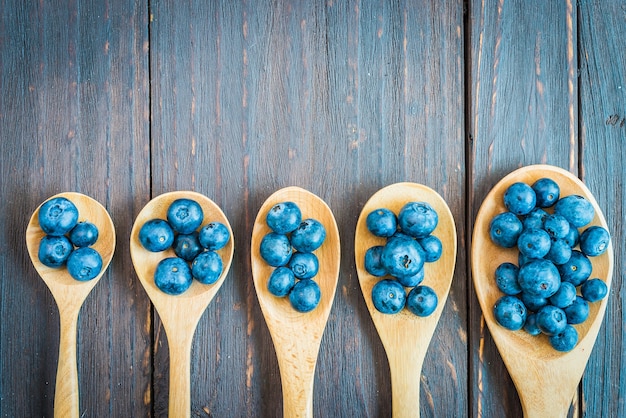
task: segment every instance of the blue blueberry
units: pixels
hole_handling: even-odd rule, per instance
[[[172,202],[167,211],[167,219],[174,231],[183,234],[188,234],[200,227],[204,216],[202,207],[195,201],[190,199],[182,198]]]
[[[576,287],[572,284],[568,282],[562,282],[559,288],[556,293],[549,298],[550,303],[555,306],[562,309],[568,306],[573,303],[577,295]]]
[[[510,262],[506,262],[501,264],[496,268],[495,275],[496,283],[499,289],[504,293],[508,295],[516,295],[522,292],[522,290],[518,283],[518,279],[519,267]]]
[[[558,351],[563,352],[567,352],[572,350],[576,345],[578,341],[578,333],[576,329],[572,325],[567,325],[561,332],[548,338],[552,347]]]
[[[560,195],[560,188],[557,183],[553,180],[549,178],[541,178],[535,182],[532,186],[532,188],[535,192],[536,196],[536,206],[541,208],[545,208],[553,206],[558,200]]]
[[[274,232],[270,232],[263,237],[260,246],[260,255],[270,266],[275,267],[283,266],[287,264],[291,258],[293,249],[288,237],[283,234],[278,234]]]
[[[77,224],[79,215],[77,207],[68,199],[64,197],[55,197],[43,203],[39,210],[38,219],[41,228],[47,235],[58,236],[65,235]]]
[[[295,252],[292,256],[289,261],[289,267],[293,272],[295,277],[299,279],[311,279],[318,273],[319,269],[319,263],[318,259],[316,255],[312,253],[307,253]]]
[[[572,324],[581,324],[588,318],[589,314],[589,305],[587,301],[580,296],[576,296],[575,300],[567,307],[563,309],[567,318],[567,323]]]
[[[506,248],[512,248],[517,245],[517,241],[523,229],[523,225],[516,215],[510,212],[505,212],[495,216],[490,223],[490,236],[492,241],[499,246]]]
[[[520,182],[516,182],[508,187],[504,194],[504,204],[509,211],[517,215],[527,215],[536,205],[536,195],[534,190],[527,184]]]
[[[380,237],[391,237],[397,232],[397,217],[393,212],[385,208],[379,208],[369,213],[366,219],[366,225],[368,230],[374,235]]]
[[[593,206],[588,200],[581,196],[577,195],[571,195],[559,199],[555,205],[554,209],[554,213],[564,216],[568,220],[570,224],[577,228],[583,227],[593,220],[595,213]]]
[[[561,265],[567,262],[571,258],[572,249],[567,242],[563,239],[556,239],[552,238],[549,252],[543,257],[546,259],[552,261],[556,265]]]
[[[152,219],[143,224],[139,232],[139,239],[143,247],[147,250],[153,252],[161,252],[171,247],[174,240],[174,232],[167,221],[160,219]]]
[[[433,232],[438,223],[438,214],[427,202],[409,202],[403,206],[398,215],[398,223],[403,232],[415,238],[424,238]]]
[[[418,242],[424,251],[425,262],[435,262],[441,257],[442,253],[442,244],[441,240],[437,237],[433,235],[430,235],[424,238],[418,239]]]
[[[200,228],[198,235],[198,239],[201,246],[206,249],[216,251],[222,249],[227,244],[230,239],[230,233],[227,227],[223,224],[219,222],[211,222]]]
[[[523,291],[533,295],[548,298],[554,294],[559,288],[561,281],[558,270],[553,263],[547,260],[534,260],[522,266],[519,271],[518,277],[518,281]]]
[[[301,211],[297,204],[293,202],[288,201],[275,204],[268,212],[266,216],[266,224],[275,232],[281,234],[287,234],[295,230],[300,224],[302,220],[302,216]]]
[[[547,232],[541,229],[531,229],[529,230],[523,230],[518,239],[517,244],[519,251],[527,257],[530,258],[542,258],[549,252],[551,243],[550,237]]]
[[[66,236],[58,236],[46,235],[41,239],[38,251],[38,255],[39,261],[47,267],[56,268],[63,266],[73,250],[73,246]]]
[[[68,258],[66,264],[69,274],[75,279],[81,281],[88,281],[94,279],[102,271],[103,262],[99,253],[94,249],[90,247],[82,247],[72,251]]]
[[[223,270],[223,262],[219,254],[211,250],[207,250],[200,253],[194,258],[191,264],[191,269],[192,277],[204,284],[214,284],[220,277]]]
[[[522,222],[524,229],[543,229],[543,223],[546,218],[549,214],[544,210],[540,208],[535,208],[529,213],[525,216]]]
[[[198,233],[195,231],[189,234],[177,234],[174,239],[173,246],[174,253],[179,257],[187,261],[193,261],[195,257],[203,251],[203,248],[200,244],[198,237]]]
[[[300,224],[291,234],[291,244],[297,251],[305,253],[306,252],[312,252],[319,248],[323,243],[326,237],[326,231],[323,225],[318,221],[314,219],[306,219],[300,223]]]
[[[527,309],[520,299],[514,296],[506,295],[498,299],[494,306],[494,316],[497,322],[502,326],[507,329],[515,331],[521,329],[525,322],[527,315]]]
[[[99,234],[98,229],[96,225],[88,221],[78,222],[70,232],[68,237],[73,245],[77,247],[87,247],[93,245],[97,241]]]
[[[169,257],[161,260],[157,265],[154,275],[155,285],[163,292],[170,295],[179,295],[186,291],[192,284],[192,271],[186,261],[178,257]]]
[[[551,336],[559,333],[563,331],[567,324],[567,318],[565,313],[562,309],[552,305],[546,305],[540,309],[537,313],[536,321],[539,328],[545,335]]]
[[[568,245],[572,248],[574,248],[579,242],[579,233],[578,229],[570,224],[570,226],[569,231],[567,235],[564,239]]]
[[[536,336],[542,333],[540,329],[537,325],[537,315],[534,313],[530,313],[532,314],[528,314],[525,322],[523,328],[527,333],[533,336]]]
[[[425,272],[424,268],[421,268],[415,275],[406,277],[396,277],[397,281],[402,285],[405,287],[414,287],[420,284],[421,284],[425,277]]]
[[[388,241],[382,251],[382,259],[384,267],[388,273],[395,277],[410,277],[416,275],[423,267],[424,261],[423,250],[415,240],[411,239],[400,239],[396,238]]]
[[[375,284],[372,289],[372,300],[375,308],[380,312],[386,314],[394,314],[400,312],[405,305],[406,300],[406,296],[404,288],[401,284],[394,280],[390,279],[383,279]]]
[[[279,267],[274,269],[269,278],[267,285],[268,291],[272,294],[278,297],[284,297],[288,295],[296,282],[295,277],[292,270],[286,267]]]
[[[541,259],[526,257],[523,253],[519,252],[518,253],[518,266],[520,267],[526,264],[531,261],[539,260]]]
[[[581,292],[583,298],[589,302],[594,302],[598,301],[602,299],[606,296],[608,292],[608,288],[605,282],[597,278],[584,281],[580,288]]]
[[[426,317],[432,314],[438,306],[438,299],[437,295],[433,289],[424,285],[413,287],[406,299],[406,305],[407,309],[417,316]]]
[[[552,214],[545,218],[544,223],[544,228],[547,233],[552,237],[557,238],[564,238],[569,235],[570,224],[566,218],[561,215],[557,214]]]
[[[583,231],[579,239],[580,248],[583,253],[588,256],[597,256],[602,254],[607,250],[610,240],[610,234],[605,228],[598,226],[591,226]]]
[[[382,254],[383,246],[373,246],[366,251],[364,265],[367,272],[372,275],[377,277],[381,277],[387,274],[385,267],[382,262]]]
[[[522,292],[519,297],[529,311],[535,312],[539,311],[542,307],[546,306],[549,302],[547,298],[530,294],[526,292]]]
[[[304,313],[311,311],[317,307],[321,298],[321,291],[319,285],[313,280],[301,280],[296,283],[289,294],[289,299],[292,306],[296,311]]]
[[[588,279],[592,270],[592,263],[583,253],[577,250],[573,250],[569,260],[565,263],[557,267],[562,280],[572,283],[574,286],[578,286]]]

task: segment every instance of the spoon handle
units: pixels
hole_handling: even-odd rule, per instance
[[[54,414],[55,418],[79,418],[79,393],[77,363],[77,333],[78,309],[69,309],[67,310],[60,310],[60,339],[58,365],[56,379],[54,406]]]
[[[420,387],[421,373],[424,357],[421,352],[407,353],[394,352],[393,354],[388,353],[390,371],[392,395],[392,414],[393,418],[419,418],[420,414]]]
[[[171,335],[168,335],[168,339],[170,354],[170,373],[169,396],[169,417],[191,417],[191,411],[190,374],[191,364],[191,346],[193,334],[189,337],[181,337],[169,339]]]
[[[282,384],[283,398],[283,414],[284,418],[313,418],[313,396],[314,376],[315,366],[311,367],[308,365],[304,367],[298,367],[298,361],[292,362],[285,362],[279,366],[280,370]]]

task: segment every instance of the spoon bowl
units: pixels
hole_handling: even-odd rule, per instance
[[[502,294],[495,283],[495,270],[502,262],[512,262],[517,265],[517,250],[501,248],[492,242],[489,235],[489,226],[492,218],[506,209],[503,202],[503,194],[512,183],[521,182],[531,185],[540,178],[549,177],[559,184],[562,197],[575,194],[585,197],[595,208],[595,216],[590,225],[600,225],[608,230],[603,214],[591,192],[579,179],[567,171],[557,167],[546,165],[532,165],[516,170],[499,181],[487,195],[478,212],[474,226],[471,248],[471,258],[473,282],[485,321],[495,343],[517,389],[525,417],[562,417],[566,416],[590,355],[604,316],[608,297],[601,301],[589,304],[589,317],[583,324],[575,325],[579,335],[578,343],[574,349],[565,353],[554,350],[545,336],[534,337],[524,331],[511,331],[502,327],[496,322],[492,308]],[[613,268],[613,248],[611,243],[606,252],[599,256],[590,258],[593,265],[592,276],[602,279],[610,290]]]
[[[190,380],[190,366],[191,349],[194,333],[200,318],[217,293],[229,271],[234,251],[234,241],[230,223],[218,205],[202,194],[190,191],[177,191],[163,194],[151,200],[136,217],[130,236],[130,250],[132,261],[138,277],[161,319],[168,341],[170,357],[169,416],[176,417],[189,417],[191,413]],[[180,295],[172,296],[161,291],[154,282],[154,274],[157,265],[163,258],[176,256],[172,248],[156,253],[146,250],[139,241],[139,232],[144,223],[155,218],[166,220],[168,209],[172,202],[182,198],[194,200],[202,207],[204,214],[203,226],[210,222],[220,222],[226,226],[230,234],[230,239],[226,246],[217,251],[223,262],[223,269],[219,278],[215,283],[208,285],[203,284],[194,279],[190,288]]]
[[[313,409],[313,383],[317,358],[322,337],[332,305],[337,285],[340,265],[340,245],[338,228],[332,212],[325,202],[315,195],[299,187],[288,187],[277,191],[266,200],[259,211],[253,228],[251,244],[251,261],[254,284],[259,302],[273,341],[278,361],[281,376],[283,395],[283,408],[285,417],[311,417]],[[314,252],[319,260],[319,273],[313,278],[321,288],[321,299],[319,305],[310,312],[301,313],[292,308],[288,298],[279,298],[270,293],[267,287],[268,279],[273,270],[260,256],[260,244],[263,237],[271,231],[264,218],[271,207],[278,203],[292,201],[300,207],[303,219],[312,218],[316,219],[324,225],[327,234],[324,243]]]
[[[375,193],[364,206],[357,222],[355,237],[355,260],[361,289],[369,311],[387,354],[391,374],[392,394],[392,409],[394,417],[419,416],[420,378],[423,362],[430,342],[446,302],[455,269],[457,241],[454,219],[447,204],[438,193],[424,185],[406,182],[389,185]],[[364,265],[365,253],[371,246],[384,245],[386,239],[374,236],[367,228],[366,219],[369,213],[380,208],[386,208],[397,214],[405,204],[414,201],[427,202],[438,213],[439,221],[433,234],[441,240],[443,248],[441,258],[434,263],[424,263],[425,277],[423,284],[431,287],[438,296],[438,305],[433,313],[426,317],[419,317],[405,309],[394,315],[380,313],[374,306],[372,299],[372,288],[381,278],[368,273]]]
[[[92,247],[101,255],[103,263],[101,271],[94,279],[87,281],[80,281],[73,279],[65,267],[59,268],[47,267],[39,261],[38,254],[40,242],[45,235],[39,224],[38,216],[41,204],[35,211],[31,217],[26,232],[26,242],[30,258],[35,268],[49,289],[55,300],[59,309],[60,325],[60,339],[55,391],[54,410],[55,417],[66,417],[75,418],[79,417],[79,392],[77,362],[77,328],[79,311],[88,295],[104,274],[110,263],[115,249],[115,231],[113,223],[106,209],[97,201],[83,194],[72,192],[64,192],[49,198],[64,197],[70,200],[77,207],[79,214],[78,222],[88,221],[97,226],[99,233],[99,238]]]

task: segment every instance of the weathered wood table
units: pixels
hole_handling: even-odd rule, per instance
[[[161,323],[134,271],[129,252],[129,235],[136,215],[151,198],[172,190],[196,190],[219,204],[232,224],[236,246],[232,268],[217,296],[200,320],[192,349],[192,416],[239,417],[282,416],[281,384],[274,349],[256,297],[251,274],[249,245],[254,218],[265,199],[278,188],[296,184],[325,199],[337,218],[342,244],[339,286],[320,350],[314,386],[314,416],[383,417],[392,415],[388,361],[361,295],[354,260],[354,233],[359,212],[369,197],[383,186],[402,181],[420,182],[438,191],[447,201],[457,222],[458,256],[451,292],[421,373],[421,412],[426,417],[522,416],[519,398],[484,323],[472,284],[469,258],[473,221],[484,196],[502,176],[521,166],[543,162],[562,167],[579,176],[594,193],[609,222],[615,247],[615,273],[606,316],[570,416],[626,417],[624,306],[622,279],[624,268],[623,224],[626,195],[626,0],[510,1],[221,1],[109,0],[43,1],[1,0],[0,5],[0,168],[1,178],[0,415],[10,417],[52,417],[59,334],[59,316],[54,300],[34,269],[26,252],[25,231],[30,215],[42,201],[61,191],[77,191],[95,198],[108,208],[117,230],[117,248],[111,265],[82,308],[78,328],[78,360],[81,417],[166,416],[168,400],[168,345]]]

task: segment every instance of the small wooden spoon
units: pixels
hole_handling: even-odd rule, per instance
[[[325,202],[315,195],[299,187],[287,187],[276,192],[269,197],[259,210],[253,229],[251,244],[251,261],[254,283],[258,299],[272,338],[276,352],[282,381],[283,399],[284,417],[313,417],[313,384],[317,358],[322,337],[332,305],[337,285],[340,265],[340,245],[338,228],[332,212]],[[327,233],[325,241],[315,252],[319,260],[319,273],[313,278],[321,288],[321,299],[319,305],[313,310],[307,313],[301,313],[292,308],[288,299],[274,296],[267,290],[267,281],[273,269],[260,257],[260,244],[262,239],[270,230],[265,221],[266,214],[273,205],[288,201],[294,202],[300,207],[303,219],[314,218],[323,224]]]
[[[525,417],[565,417],[568,411],[592,350],[605,313],[607,296],[601,302],[591,303],[589,317],[584,323],[575,326],[579,334],[578,344],[571,352],[561,353],[552,348],[545,336],[534,337],[522,330],[513,332],[502,327],[494,320],[493,305],[502,294],[496,286],[494,275],[495,270],[501,263],[508,261],[517,264],[517,250],[499,248],[490,240],[489,227],[492,217],[506,210],[503,201],[504,192],[514,182],[524,182],[530,185],[542,177],[551,178],[559,184],[562,197],[574,194],[584,196],[595,208],[595,217],[591,224],[600,225],[608,229],[601,210],[588,188],[575,176],[563,169],[547,165],[534,165],[521,168],[509,174],[494,186],[483,202],[476,218],[473,234],[471,259],[473,280],[479,302],[487,325],[518,392]],[[613,248],[611,244],[603,255],[591,258],[593,266],[592,277],[603,279],[610,290],[613,268]]]
[[[77,208],[79,212],[79,221],[89,221],[97,226],[99,233],[99,237],[97,241],[92,247],[100,253],[103,263],[102,269],[99,275],[90,281],[78,281],[71,277],[66,268],[51,268],[46,266],[39,261],[38,254],[40,242],[45,234],[39,224],[38,216],[41,205],[36,209],[31,218],[26,231],[26,241],[29,254],[35,268],[50,290],[58,306],[60,319],[60,339],[58,364],[55,389],[54,416],[75,418],[79,417],[79,389],[77,365],[77,328],[79,312],[83,303],[91,291],[101,278],[111,261],[115,248],[115,231],[113,223],[106,209],[97,201],[83,194],[72,192],[64,192],[49,198],[64,197],[70,200]]]
[[[391,374],[392,394],[392,409],[394,417],[418,417],[420,413],[419,403],[420,395],[420,378],[423,362],[430,342],[440,317],[447,298],[455,270],[457,242],[454,219],[447,204],[438,193],[424,185],[412,183],[396,183],[380,190],[373,195],[364,206],[358,219],[355,236],[355,258],[358,275],[362,292],[371,316],[387,354]],[[386,239],[373,236],[366,227],[366,218],[369,213],[380,208],[387,208],[397,215],[402,207],[410,201],[428,202],[438,214],[439,222],[433,234],[441,240],[443,247],[442,257],[434,263],[424,263],[425,277],[423,284],[432,287],[438,297],[438,307],[429,317],[418,317],[406,309],[394,315],[380,313],[374,306],[371,295],[373,286],[381,279],[368,273],[364,266],[365,252],[374,245],[384,245]]]
[[[231,265],[234,249],[234,238],[228,219],[215,203],[202,194],[189,191],[177,191],[163,194],[151,200],[138,215],[131,231],[130,242],[131,257],[138,277],[146,292],[154,305],[163,324],[169,345],[170,357],[169,417],[191,417],[190,374],[190,360],[193,337],[200,318],[222,285]],[[230,233],[230,239],[226,246],[218,251],[223,261],[223,270],[221,276],[214,284],[206,285],[194,280],[190,288],[181,295],[173,296],[162,292],[154,283],[154,273],[157,265],[163,258],[176,256],[172,249],[157,253],[146,250],[139,241],[139,231],[145,222],[157,218],[166,220],[168,208],[173,201],[182,198],[188,198],[200,204],[204,213],[203,225],[212,222],[220,222],[226,226]]]

